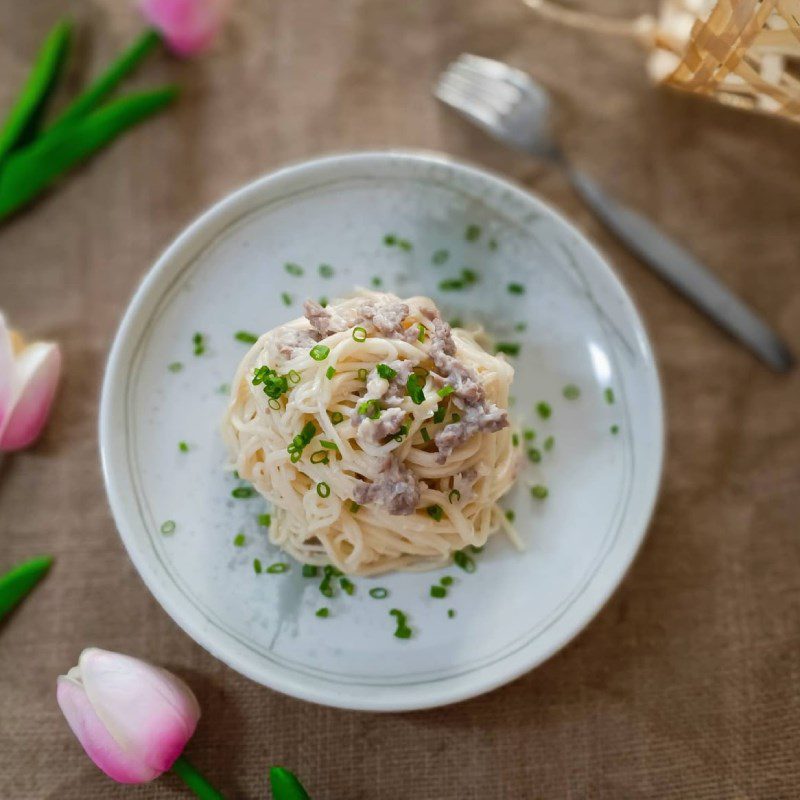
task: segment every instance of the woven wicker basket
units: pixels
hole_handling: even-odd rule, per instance
[[[570,25],[593,30],[600,33],[628,36],[636,39],[649,50],[648,70],[654,81],[686,91],[707,96],[737,108],[772,113],[800,122],[800,81],[790,73],[800,65],[800,0],[663,0],[658,17],[644,16],[635,20],[623,21],[571,10],[549,0],[522,0],[540,14]]]

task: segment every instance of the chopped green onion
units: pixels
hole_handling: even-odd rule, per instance
[[[328,306],[329,302],[328,298],[325,296],[321,296],[319,299],[319,303],[322,308],[326,308]]]
[[[536,438],[536,433],[534,429],[528,428],[524,430],[523,434],[525,441],[532,441]]]
[[[443,586],[451,586],[454,582],[454,578],[448,575],[444,575],[440,580],[440,584]]]
[[[417,340],[421,343],[425,341],[426,331],[424,325],[420,323],[418,326],[419,330]]]
[[[428,370],[420,365],[416,365],[412,368],[412,372],[420,378],[424,380],[429,374],[429,370]]]
[[[357,374],[358,379],[362,381],[366,381],[368,377],[368,370],[365,368],[362,368],[358,369]]]
[[[332,575],[326,574],[319,586],[319,590],[324,596],[328,597],[332,597],[334,592],[331,585]]]
[[[330,418],[333,425],[337,425],[343,421],[344,417],[342,413],[338,411],[330,412]]]
[[[316,487],[316,491],[319,497],[324,498],[322,499],[329,497],[331,490],[329,485],[325,482],[319,482]]]
[[[332,450],[339,452],[338,446],[335,442],[326,440],[320,440],[319,443],[322,447],[327,449]]]
[[[284,304],[284,305],[289,306],[292,304],[292,298],[290,294],[286,292],[281,293],[281,298]]]
[[[300,435],[305,443],[308,444],[316,433],[316,428],[313,422],[309,421],[303,427]]]
[[[324,567],[324,571],[326,575],[337,577],[342,576],[343,572],[336,567],[329,564]]]
[[[382,587],[375,587],[369,590],[369,594],[372,598],[377,599],[385,599],[389,593],[387,589]]]
[[[454,563],[460,568],[469,573],[474,573],[476,569],[475,561],[464,551],[456,551],[453,555]]]
[[[245,545],[246,541],[245,534],[240,532],[234,537],[233,542],[234,546],[241,547]]]
[[[323,449],[313,452],[310,458],[310,462],[314,464],[320,463],[325,464],[329,464],[329,457],[327,452]]]
[[[447,590],[444,586],[434,585],[430,587],[430,596],[434,598],[445,598],[447,595]]]
[[[339,582],[341,587],[347,594],[352,596],[355,591],[355,586],[349,579],[345,577],[340,577]]]
[[[446,412],[445,406],[441,406],[436,408],[438,409],[434,412],[432,419],[435,424],[441,423],[444,419]]]
[[[180,362],[173,362],[168,365],[169,371],[175,373],[180,372],[183,368],[183,364]]]
[[[257,521],[259,526],[268,527],[271,525],[271,515],[268,513],[258,514]]]
[[[476,241],[480,237],[481,233],[481,227],[475,224],[471,224],[466,227],[465,233],[465,239],[468,241]]]
[[[320,264],[318,270],[321,277],[325,278],[329,278],[333,277],[334,273],[333,267],[327,264]]]
[[[478,282],[480,277],[477,272],[469,268],[463,268],[461,275],[463,281],[465,285],[470,285],[474,284]]]
[[[452,423],[456,423],[460,421],[461,417],[462,416],[458,413],[454,413],[451,415],[451,419]]]
[[[441,280],[438,285],[439,291],[455,291],[465,289],[465,284],[463,280],[456,278]]]
[[[393,438],[397,442],[402,442],[404,437],[408,434],[409,429],[408,425],[403,424],[400,428],[397,433]]]
[[[553,436],[548,436],[543,443],[543,447],[545,451],[550,451],[554,448],[555,441]]]
[[[228,384],[221,384],[218,388],[217,390],[219,394],[226,395],[230,393],[230,385]]]
[[[262,572],[262,564],[260,560],[261,559],[255,558],[253,562],[253,566],[255,574],[261,574]]]
[[[291,384],[295,384],[299,383],[301,379],[301,375],[295,370],[291,370],[287,375],[288,380]]]
[[[382,378],[387,380],[391,380],[397,376],[397,371],[390,367],[386,364],[381,363],[376,366],[377,374]]]
[[[440,398],[445,398],[454,392],[454,388],[450,385],[446,385],[439,389],[437,393]]]
[[[373,276],[371,280],[371,285],[375,288],[379,288],[383,285],[383,281],[381,277],[377,276]]]
[[[281,409],[281,405],[279,401],[274,398],[272,398],[268,400],[268,404],[271,409],[276,410],[276,411]]]
[[[296,263],[288,262],[284,266],[287,273],[293,276],[298,277],[303,275],[304,271],[302,267]]]
[[[496,239],[495,238],[491,238],[488,243],[488,248],[492,251],[496,251],[498,248],[498,243]]]
[[[358,406],[357,413],[363,415],[370,419],[375,420],[379,418],[381,414],[380,401],[374,398],[363,402]]]
[[[456,614],[455,610],[451,608],[447,612],[448,618],[454,618]]]
[[[448,250],[444,249],[439,249],[433,253],[431,260],[434,265],[441,265],[445,263],[449,258],[450,254]]]
[[[552,408],[548,403],[544,402],[539,402],[536,406],[536,410],[539,415],[542,419],[547,419],[551,416],[552,412]]]
[[[289,564],[284,562],[278,562],[271,565],[267,568],[266,572],[270,574],[279,574],[287,572],[289,569]]]
[[[505,512],[505,516],[508,521],[512,523],[515,521],[515,511],[512,509],[510,509]]]
[[[241,342],[250,344],[254,343],[258,341],[258,336],[252,333],[245,331],[238,331],[234,336],[235,339]]]
[[[405,251],[411,251],[413,247],[412,243],[406,239],[399,239],[397,243],[400,248]]]
[[[410,396],[414,404],[419,405],[425,401],[425,397],[422,385],[420,384],[419,379],[413,372],[407,379],[406,387],[408,395]]]
[[[329,618],[329,608],[323,607],[314,612],[316,616],[322,618]]]
[[[549,490],[544,485],[539,484],[532,486],[530,491],[533,498],[541,500],[544,499],[549,495]]]
[[[172,520],[166,520],[161,526],[160,530],[162,534],[168,535],[174,533],[176,529],[176,523]]]
[[[295,463],[299,462],[299,461],[302,456],[302,452],[298,450],[290,453],[290,462],[294,464]]]
[[[423,440],[423,442],[427,443],[430,441],[430,437],[428,433],[426,428],[424,426],[420,429],[420,433]]]
[[[334,367],[333,366],[329,366],[326,371],[326,378],[330,380],[331,379],[333,378],[336,373],[336,371]]]
[[[511,356],[518,356],[521,348],[520,343],[502,342],[498,342],[495,346],[495,352],[505,354]]]
[[[359,504],[352,500],[350,502],[349,508],[350,512],[354,514],[358,512],[361,507]]]
[[[619,433],[619,427],[616,423],[610,427],[610,432],[615,435]]]
[[[615,400],[615,395],[613,390],[611,387],[607,387],[604,391],[604,395],[605,399],[608,404],[614,404]]]
[[[484,548],[485,547],[481,546],[470,545],[469,548],[471,552],[478,554],[483,552]]]
[[[360,326],[353,328],[352,335],[353,340],[360,343],[365,341],[367,337],[367,332],[365,328]]]
[[[185,453],[189,451],[189,445],[184,441],[180,441],[178,445],[179,451]]]
[[[251,487],[247,486],[240,486],[233,489],[231,493],[234,498],[241,499],[247,499],[252,498],[256,494],[255,490]]]
[[[410,628],[407,624],[407,618],[404,613],[397,609],[391,609],[389,613],[390,615],[395,617],[397,621],[397,626],[394,635],[398,638],[403,638],[405,639],[410,638],[412,632]]]
[[[383,243],[387,246],[393,246],[397,244],[397,239],[396,235],[392,234],[386,234],[383,239]]]
[[[518,446],[520,441],[518,433],[514,432],[512,435],[512,444],[515,448],[516,447]]]
[[[542,457],[540,451],[536,448],[530,448],[527,452],[528,457],[531,462],[536,463],[541,462]]]
[[[442,507],[437,504],[433,504],[435,505],[428,506],[426,510],[429,516],[438,522],[443,518],[443,511]]]
[[[456,489],[452,489],[448,495],[448,499],[450,503],[458,502],[461,498],[460,491]]]
[[[520,332],[524,332],[527,328],[527,324],[524,320],[520,322],[516,323],[514,327],[515,331]]]
[[[203,355],[206,351],[206,343],[205,338],[203,334],[198,332],[194,334],[193,338],[194,350],[194,355],[199,356]]]
[[[563,389],[562,393],[564,397],[569,400],[575,400],[579,398],[581,393],[580,389],[577,385],[573,384],[567,384]]]
[[[519,295],[524,294],[526,290],[524,285],[519,283],[512,283],[507,284],[507,291],[511,294]]]
[[[313,360],[318,361],[322,361],[326,359],[330,352],[330,348],[328,346],[320,344],[316,344],[309,352],[309,354]]]
[[[318,567],[314,565],[304,564],[302,567],[302,577],[307,578],[312,578],[317,577],[318,573]]]

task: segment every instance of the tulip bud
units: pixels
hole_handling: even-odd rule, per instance
[[[207,48],[222,25],[229,6],[229,0],[140,0],[140,9],[147,20],[163,37],[169,48],[179,56],[191,56]]]
[[[81,654],[78,665],[57,680],[57,701],[70,727],[93,762],[111,778],[122,783],[139,783],[149,781],[171,768],[195,730],[200,714],[198,702],[189,687],[171,673],[135,658],[95,648],[87,648]]]

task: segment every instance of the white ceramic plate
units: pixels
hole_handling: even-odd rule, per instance
[[[337,156],[290,167],[251,184],[219,203],[186,230],[159,260],[134,297],[114,343],[103,388],[100,434],[105,477],[113,514],[134,565],[163,607],[190,636],[234,669],[276,690],[313,702],[364,710],[409,710],[456,702],[504,684],[547,659],[587,624],[618,585],[642,540],[656,497],[662,465],[663,423],[659,383],[649,342],[627,293],[597,251],[568,223],[539,200],[496,177],[436,155],[392,152]],[[237,500],[230,495],[235,482],[221,471],[224,455],[218,429],[226,398],[220,393],[247,347],[234,339],[236,330],[263,331],[298,315],[304,297],[337,296],[375,277],[399,295],[430,294],[449,316],[482,323],[499,339],[520,342],[513,413],[536,429],[538,444],[551,434],[556,444],[537,465],[530,464],[508,502],[528,550],[520,555],[501,535],[493,538],[470,575],[457,569],[356,580],[357,593],[326,600],[294,561],[286,574],[255,574],[253,562],[291,561],[270,546],[256,516],[268,510],[261,499]],[[437,286],[466,266],[481,273],[480,283],[465,292],[440,292]],[[406,611],[414,636],[397,640],[390,608]],[[456,578],[446,599],[431,599],[428,588],[445,573]],[[550,494],[544,502],[531,498],[525,483],[547,484]],[[383,244],[387,232],[410,240],[411,251]],[[192,338],[197,331],[208,337],[206,354],[194,356]],[[553,407],[549,420],[539,420],[534,407],[541,400]],[[580,387],[580,399],[569,401],[561,393],[567,383]],[[376,585],[389,589],[390,598],[376,601],[367,592]],[[432,253],[447,248],[448,263],[434,267]],[[286,261],[303,266],[302,278],[286,274]],[[465,228],[480,225],[480,238],[467,242]],[[523,296],[507,292],[509,281],[525,284]],[[334,266],[334,278],[319,277],[320,263]],[[175,532],[165,536],[160,529],[165,520],[175,521]],[[332,612],[326,620],[314,615],[325,604]],[[245,547],[232,544],[238,532],[246,534]]]

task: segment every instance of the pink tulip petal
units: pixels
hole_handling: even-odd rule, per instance
[[[92,761],[110,778],[121,783],[140,783],[152,780],[159,775],[161,771],[147,766],[123,750],[110,734],[95,712],[82,685],[68,676],[59,676],[57,683],[57,701],[71,729]]]
[[[0,451],[13,451],[29,446],[40,434],[47,420],[59,379],[61,368],[61,353],[57,344],[45,343],[36,343],[26,347],[16,358],[16,368],[18,389],[11,411],[0,434]]]
[[[16,367],[12,345],[10,332],[6,324],[4,316],[0,312],[0,439],[1,439],[11,413],[16,382]]]
[[[229,4],[228,0],[140,0],[140,9],[147,20],[161,33],[171,50],[181,56],[189,56],[200,52],[210,44],[223,23]]]
[[[185,747],[195,730],[200,715],[200,708],[191,690],[177,677],[166,671],[135,658],[90,647],[81,654],[79,668],[86,691],[93,707],[114,737],[127,752],[159,772],[169,769]]]

